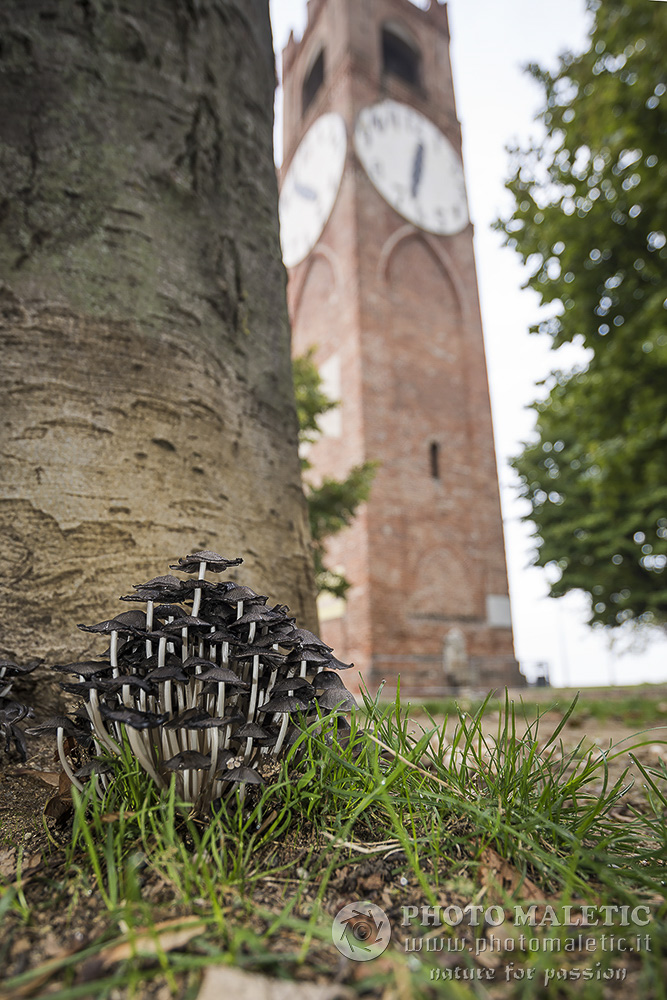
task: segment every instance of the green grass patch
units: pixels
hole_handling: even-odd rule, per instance
[[[452,720],[416,727],[398,698],[389,706],[367,697],[349,735],[339,737],[335,721],[319,720],[306,727],[267,787],[227,801],[206,822],[193,816],[172,790],[162,797],[126,749],[118,780],[100,797],[92,783],[82,795],[73,790],[73,818],[60,875],[48,899],[34,902],[35,886],[18,880],[6,889],[0,912],[13,929],[0,946],[0,960],[10,967],[12,934],[38,934],[41,923],[67,904],[72,922],[83,906],[95,905],[106,926],[78,952],[10,974],[4,988],[36,996],[48,980],[54,997],[140,995],[141,983],[163,982],[174,997],[195,997],[203,968],[213,964],[231,964],[281,977],[320,978],[340,973],[340,959],[331,942],[331,920],[342,904],[367,898],[383,908],[391,921],[394,940],[380,962],[350,963],[343,974],[351,991],[380,996],[389,988],[402,996],[481,996],[462,974],[491,969],[495,975],[483,984],[488,996],[507,989],[506,969],[523,970],[519,996],[541,996],[550,968],[572,969],[574,960],[562,943],[574,933],[570,919],[517,929],[508,916],[503,932],[525,942],[510,953],[494,951],[489,924],[456,923],[422,927],[415,916],[473,904],[496,905],[510,914],[515,903],[580,916],[582,907],[649,908],[651,923],[631,930],[650,937],[651,948],[635,948],[630,959],[601,938],[611,928],[592,924],[586,931],[597,946],[575,957],[580,965],[594,971],[626,969],[646,997],[664,995],[664,931],[667,842],[667,769],[639,760],[644,746],[658,742],[652,733],[611,748],[564,743],[563,732],[579,706],[575,698],[556,725],[546,732],[539,707],[531,714],[505,697],[489,735],[490,698],[473,711],[454,707]],[[583,981],[588,999],[615,985],[629,996],[627,981],[599,978],[560,981],[558,995],[577,995]],[[630,799],[629,765],[636,766],[646,790],[640,800]],[[173,920],[183,920],[193,933],[182,945],[173,946]],[[463,943],[453,966],[446,941]],[[441,941],[440,951],[423,942]]]

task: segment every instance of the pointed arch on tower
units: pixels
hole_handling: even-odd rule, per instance
[[[398,251],[405,243],[413,241],[419,243],[427,252],[450,287],[460,314],[464,318],[466,314],[466,298],[463,291],[463,284],[454,260],[445,247],[426,233],[419,230],[409,223],[397,229],[385,242],[379,256],[377,268],[377,278],[386,285],[389,283],[392,260]]]
[[[300,312],[305,291],[314,273],[324,266],[329,271],[330,279],[326,301],[328,305],[334,304],[338,301],[343,284],[343,274],[341,265],[337,254],[324,244],[320,244],[313,249],[300,273],[293,274],[290,280],[296,284],[293,301],[293,323]]]

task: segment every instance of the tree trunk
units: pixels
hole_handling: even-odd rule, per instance
[[[290,608],[306,625],[314,623],[312,572],[299,470],[283,268],[279,252],[276,181],[272,157],[273,58],[267,0],[4,0],[0,14],[0,457],[1,606],[0,656],[71,658],[92,647],[75,623],[98,621],[124,610],[117,598],[187,553],[206,547],[246,560],[237,577]]]

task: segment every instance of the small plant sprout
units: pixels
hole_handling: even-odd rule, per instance
[[[69,780],[80,789],[94,776],[98,790],[105,790],[114,779],[108,760],[94,758],[75,770],[70,755],[77,743],[100,755],[122,756],[125,747],[161,791],[176,783],[176,793],[199,814],[205,814],[217,800],[236,797],[242,802],[248,784],[262,784],[297,736],[296,722],[351,711],[357,704],[336,673],[351,666],[336,659],[330,647],[308,630],[298,628],[286,605],[267,606],[267,598],[231,580],[208,581],[207,572],[218,574],[241,564],[242,559],[227,559],[207,549],[181,558],[171,569],[197,577],[183,580],[173,575],[157,576],[120,600],[146,603],[146,611],[132,610],[94,625],[79,625],[84,632],[110,637],[106,658],[54,666],[57,671],[78,675],[78,681],[61,686],[84,701],[84,721],[58,718],[46,725],[56,731],[59,757]]]

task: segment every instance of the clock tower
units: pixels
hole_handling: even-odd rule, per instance
[[[384,679],[393,688],[400,674],[402,692],[427,697],[466,687],[491,687],[522,682],[514,656],[501,514],[476,276],[450,62],[447,10],[435,1],[426,11],[405,0],[308,0],[308,24],[300,43],[291,38],[283,54],[284,150],[280,203],[281,228],[295,356],[312,348],[328,394],[341,404],[321,421],[323,434],[309,453],[313,477],[345,478],[351,467],[371,458],[379,463],[371,494],[352,526],[330,540],[327,563],[352,583],[346,601],[320,599],[321,634],[342,659],[353,660],[371,691]]]

